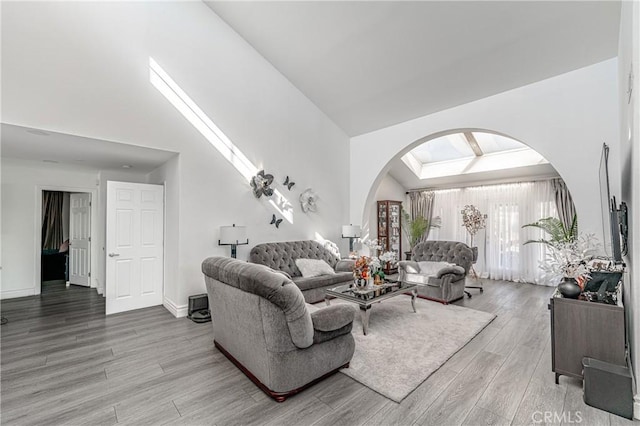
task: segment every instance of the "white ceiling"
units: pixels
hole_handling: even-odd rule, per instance
[[[244,38],[349,135],[354,136],[485,97],[611,58],[617,55],[620,12],[620,1],[470,1],[361,2],[351,1],[206,1],[207,5]]]
[[[161,165],[177,154],[172,152],[100,140],[24,127],[2,123],[0,132],[1,156],[5,158],[14,158],[26,160],[60,163],[103,170],[123,170],[123,166],[130,166],[127,170],[144,173],[148,173]]]

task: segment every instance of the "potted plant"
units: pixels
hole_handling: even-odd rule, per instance
[[[549,217],[541,219],[534,223],[523,225],[522,228],[529,227],[534,227],[543,230],[549,237],[548,239],[528,240],[523,244],[536,243],[540,243],[552,246],[560,244],[574,242],[578,236],[577,215],[574,214],[571,225],[567,228],[561,220],[555,217]]]
[[[414,247],[417,243],[421,241],[426,232],[431,228],[428,220],[422,216],[418,216],[413,220],[406,210],[402,209],[402,229],[406,236],[409,243],[409,251],[405,252],[406,259],[409,260]]]
[[[540,262],[540,269],[546,272],[545,277],[552,280],[560,279],[558,289],[564,297],[573,298],[577,298],[582,291],[584,284],[590,277],[588,262],[592,259],[598,244],[593,234],[578,236],[572,241],[557,242],[549,245],[545,261]]]

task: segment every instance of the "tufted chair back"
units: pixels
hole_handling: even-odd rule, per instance
[[[453,263],[464,268],[467,274],[473,262],[474,255],[471,248],[464,243],[453,241],[434,241],[428,240],[417,244],[412,251],[412,260],[417,262],[424,261],[443,261]]]
[[[249,262],[265,265],[273,269],[282,271],[287,273],[291,276],[302,276],[294,261],[301,258],[325,260],[330,266],[335,268],[339,258],[320,243],[310,240],[302,241],[278,242],[259,244],[252,248],[249,257]]]

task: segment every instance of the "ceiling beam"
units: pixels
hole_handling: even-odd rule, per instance
[[[464,132],[464,135],[467,142],[473,151],[476,156],[481,156],[484,154],[479,145],[472,132]]]

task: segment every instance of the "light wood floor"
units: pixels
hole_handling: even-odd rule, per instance
[[[456,304],[498,314],[493,322],[422,384],[400,404],[391,401],[344,375],[337,374],[283,403],[274,403],[213,347],[211,323],[196,324],[184,318],[175,320],[162,306],[104,317],[104,300],[92,289],[58,286],[39,296],[1,301],[2,313],[10,321],[1,327],[1,423],[8,425],[176,424],[195,425],[207,424],[334,425],[411,425],[540,424],[546,411],[557,416],[554,423],[579,423],[583,425],[603,425],[638,424],[585,405],[582,400],[581,382],[563,377],[559,386],[555,385],[551,371],[548,300],[552,289],[531,285],[486,280],[484,294],[472,289],[473,296]]]

